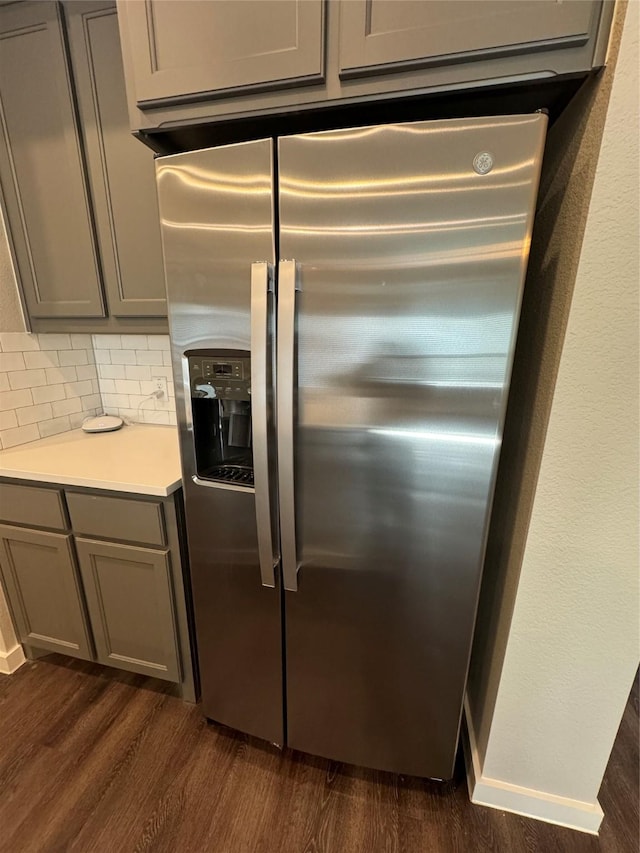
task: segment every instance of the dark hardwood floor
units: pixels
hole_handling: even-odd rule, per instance
[[[50,853],[54,851],[121,853],[145,851],[179,853],[467,853],[490,851],[501,853],[638,853],[638,690],[636,685],[622,724],[599,799],[606,814],[599,838],[469,804],[461,761],[453,782],[442,784],[372,772],[274,748],[204,721],[198,709],[166,694],[161,683],[53,655],[26,665],[11,677],[0,676],[0,850],[4,853]]]

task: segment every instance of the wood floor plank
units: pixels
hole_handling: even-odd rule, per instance
[[[204,720],[199,709],[170,695],[164,683],[55,656],[28,663],[12,677],[0,677],[0,853],[638,853],[638,686],[636,681],[601,791],[605,817],[599,838],[470,804],[460,755],[452,782],[440,783],[370,771],[275,747]]]

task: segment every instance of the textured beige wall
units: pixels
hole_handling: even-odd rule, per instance
[[[0,332],[25,332],[25,324],[20,303],[3,219],[0,210]]]
[[[594,804],[638,662],[638,248],[638,63],[639,3],[628,5],[621,43],[619,34],[626,7],[619,4],[610,66],[597,85],[586,91],[553,130],[542,189],[517,368],[488,556],[488,572],[482,600],[468,696],[484,775],[509,784]]]
[[[612,35],[607,69],[597,78],[588,81],[549,132],[544,159],[535,224],[514,364],[490,529],[467,690],[481,760],[484,756],[506,649],[549,418],[575,282],[623,25],[625,6],[619,2]]]

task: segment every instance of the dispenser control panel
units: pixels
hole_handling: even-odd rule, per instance
[[[212,358],[190,356],[189,362],[191,393],[195,397],[206,397],[233,400],[250,400],[250,358]]]

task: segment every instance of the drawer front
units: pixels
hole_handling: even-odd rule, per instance
[[[165,528],[161,503],[66,491],[66,498],[73,531],[77,534],[163,546],[166,544]]]
[[[0,483],[0,520],[11,523],[62,530],[67,529],[67,525],[62,494],[61,490],[4,483]]]

